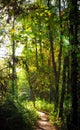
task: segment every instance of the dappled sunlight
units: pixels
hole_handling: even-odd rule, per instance
[[[0,130],[34,130],[32,129],[34,126],[35,130],[71,130],[76,129],[80,130],[80,69],[80,30],[79,32],[80,27],[79,23],[80,23],[79,15],[80,11],[80,0],[19,0],[1,0],[0,3],[0,104],[2,104],[2,107],[0,107]],[[21,121],[22,123],[22,129],[21,126]],[[5,104],[7,100],[7,104]]]
[[[37,123],[37,125],[35,129],[38,130],[57,130],[49,121],[49,115],[43,112],[39,111],[36,112],[38,113],[40,118]]]
[[[39,114],[42,121],[48,121],[49,119],[48,120],[48,115],[42,112],[38,111],[36,112]]]

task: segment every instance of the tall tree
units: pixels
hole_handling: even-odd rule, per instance
[[[52,62],[53,72],[55,76],[54,75],[55,81],[56,92],[55,101],[56,99],[55,103],[58,104],[58,95],[57,97],[58,93],[58,89],[57,78],[57,71],[55,59],[54,52],[54,46],[53,39],[53,35],[52,31],[53,33],[51,25],[48,19],[48,27],[49,35],[50,47],[50,51]],[[48,10],[50,10],[51,2],[52,1],[48,0],[47,4],[48,6]],[[49,89],[52,90],[52,88]]]
[[[62,84],[61,95],[60,103],[60,107],[59,110],[60,108],[59,112],[59,116],[63,121],[63,110],[64,110],[63,106],[65,94],[66,89],[66,85],[67,73],[66,75],[67,69],[67,63],[68,59],[67,61],[68,57],[66,57],[68,56],[64,57],[63,68],[62,80]]]
[[[58,19],[56,20],[59,20],[59,46],[58,59],[57,64],[55,59],[54,44],[53,31],[52,27],[50,23],[50,21],[48,21],[48,27],[49,33],[50,47],[50,51],[52,60],[53,72],[55,76],[54,75],[55,81],[55,87],[56,91],[55,98],[55,110],[58,110],[59,100],[59,86],[60,76],[61,72],[60,74],[61,70],[61,65],[62,51],[62,41],[63,43],[62,38],[63,32],[62,27],[62,23],[61,8],[61,1],[59,0],[57,4],[58,4],[58,9],[59,7],[58,11],[59,10],[58,14],[59,12],[59,17],[57,17]],[[52,1],[48,0],[48,4],[47,4],[50,11],[51,7],[51,2]]]
[[[71,52],[71,86],[72,100],[72,129],[75,129],[73,130],[77,129],[77,125],[78,113],[78,105],[77,90],[78,75],[78,66],[77,55],[78,41],[78,9],[77,2],[79,1],[75,0],[71,0],[69,1],[70,11],[70,39],[71,49],[72,47]]]

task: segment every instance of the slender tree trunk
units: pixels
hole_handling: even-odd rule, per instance
[[[60,76],[61,62],[62,48],[61,43],[60,45],[60,50],[58,60],[59,61],[58,65],[58,69],[57,70],[55,59],[54,53],[54,49],[53,38],[52,29],[49,22],[48,23],[49,36],[50,44],[50,50],[52,61],[53,68],[53,72],[55,76],[54,75],[55,81],[54,79],[55,83],[55,87],[56,91],[55,96],[55,110],[57,111],[58,110],[59,98],[59,80]],[[50,6],[50,0],[48,0],[48,9]],[[61,37],[60,38],[60,43],[61,41]],[[61,36],[61,34],[59,35]],[[60,20],[60,22],[61,22],[61,21]],[[61,28],[61,25],[60,26]]]
[[[13,34],[12,34],[12,95],[14,96],[15,95],[15,71],[17,71],[15,70],[15,40],[14,40],[14,32],[13,32]],[[14,25],[15,25],[15,18],[13,20],[12,30],[14,31]],[[14,17],[14,16],[13,16]]]
[[[60,104],[59,117],[61,117],[62,120],[63,118],[63,108],[64,98],[66,86],[66,78],[67,78],[66,74],[66,70],[67,64],[66,65],[67,61],[67,55],[64,59],[63,68],[63,73],[62,77],[63,75],[62,82],[63,82],[62,85],[61,97]]]
[[[15,53],[16,45],[14,36],[15,34],[14,35],[15,29],[15,14],[13,15],[12,28],[12,91],[13,99],[15,97],[17,101],[18,99],[18,92],[17,79],[16,66],[16,58]]]
[[[58,108],[59,104],[59,85],[60,77],[61,69],[61,65],[62,51],[62,44],[63,42],[62,37],[63,33],[62,28],[62,22],[61,9],[61,0],[58,1],[59,3],[58,2],[59,6],[59,14],[60,28],[60,48],[58,56],[58,64],[57,75],[55,75],[56,77],[56,94],[57,98],[56,96],[56,102],[55,109]]]
[[[36,46],[35,44],[36,48],[36,56],[35,54],[36,58],[36,67],[38,71],[39,67],[38,58],[38,49],[37,44],[37,40],[35,38],[35,42]]]
[[[49,21],[48,24],[48,29],[49,33],[50,47],[50,51],[52,62],[53,72],[55,76],[54,75],[55,81],[54,79],[55,82],[56,92],[55,99],[55,103],[57,107],[58,101],[58,86],[57,77],[58,79],[57,74],[57,70],[55,61],[54,52],[54,47],[53,40],[52,31]],[[48,5],[47,3],[49,9],[50,5],[50,0],[48,0]],[[57,109],[57,108],[56,107],[56,109]]]
[[[70,42],[72,47],[70,48],[72,48],[71,53],[71,86],[72,100],[72,126],[71,126],[73,130],[77,129],[77,125],[78,113],[78,106],[77,91],[77,84],[78,78],[77,80],[78,76],[77,78],[78,74],[78,72],[77,68],[78,70],[77,66],[78,68],[77,53],[78,39],[77,34],[78,34],[77,30],[78,32],[78,13],[77,4],[77,0],[70,0],[70,9],[71,7],[70,14],[70,33],[71,37],[70,38]]]
[[[43,47],[42,43],[41,30],[41,21],[39,19],[39,26],[38,24],[40,34],[38,35],[40,35],[39,38],[40,52],[40,56],[41,64],[41,68],[43,68],[43,62],[44,64],[43,59]]]
[[[53,101],[53,94],[54,96],[53,91],[53,76],[52,78],[51,73],[53,72],[49,71],[50,75],[49,73],[49,79],[50,85],[49,83],[50,93],[49,95],[50,103]],[[51,66],[51,60],[49,56],[48,63],[49,69]]]

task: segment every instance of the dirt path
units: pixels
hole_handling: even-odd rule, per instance
[[[49,115],[39,111],[36,112],[39,114],[40,119],[39,119],[35,128],[35,130],[58,130],[56,129],[51,125],[53,124],[50,124],[49,119]]]

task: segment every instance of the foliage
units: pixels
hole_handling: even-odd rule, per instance
[[[54,126],[58,126],[61,127],[62,123],[61,119],[58,117],[56,112],[52,111],[50,114],[49,118],[51,122],[52,122]]]
[[[10,100],[3,101],[5,102],[0,103],[0,129],[9,130],[24,130],[29,129],[27,130],[32,130],[32,125],[36,122],[36,118],[35,115],[36,115],[34,111],[32,110],[26,109],[25,110],[23,106],[16,102],[13,102],[13,101],[9,99]]]
[[[30,122],[34,125],[36,122],[38,118],[38,114],[36,113],[36,109],[34,107],[34,103],[31,101],[24,101],[21,103],[25,110],[28,110],[29,112],[24,114],[24,116],[28,116],[28,119],[32,121]]]
[[[54,104],[51,104],[44,100],[38,99],[36,99],[35,103],[35,107],[39,110],[49,113],[49,119],[51,123],[55,126],[61,127],[62,123],[61,119],[58,117],[56,112],[54,112]]]
[[[53,112],[54,107],[54,106],[55,105],[51,104],[43,99],[43,100],[40,99],[36,99],[35,103],[35,107],[39,110],[41,110],[45,112],[49,112],[49,114],[52,110]]]
[[[79,106],[80,97],[79,95],[80,91],[79,87],[80,83],[80,63],[79,65],[80,59],[80,42],[79,44],[80,37],[79,27],[80,28],[79,22],[79,18],[80,9],[79,0],[50,0],[16,0],[1,0],[0,5],[0,63],[0,100],[6,99],[6,95],[9,95],[13,97],[18,100],[18,104],[13,103],[13,110],[11,106],[11,113],[15,108],[15,115],[20,111],[23,120],[23,117],[29,121],[33,126],[35,121],[36,123],[37,117],[33,104],[39,109],[51,113],[50,119],[54,121],[56,124],[60,124],[61,120],[67,121],[67,115],[69,114],[73,115],[74,121],[73,125],[75,122],[75,114],[77,119],[77,114],[74,113],[80,113],[80,104]],[[6,107],[6,102],[2,104]],[[61,118],[58,121],[58,116]],[[32,99],[33,103],[29,101]],[[50,105],[49,101],[52,102]],[[73,114],[70,113],[73,112]],[[80,119],[80,114],[79,117]]]

